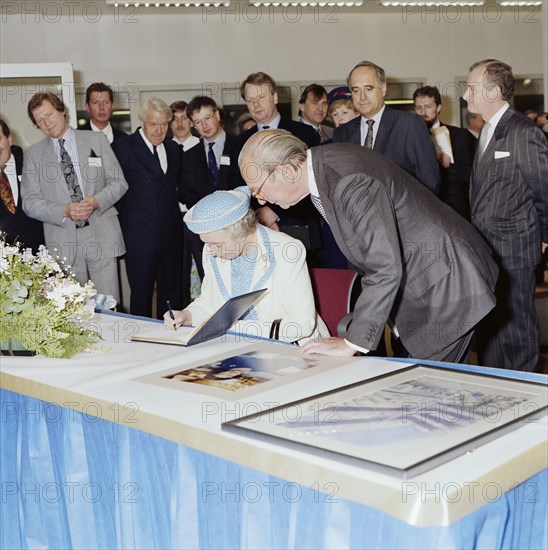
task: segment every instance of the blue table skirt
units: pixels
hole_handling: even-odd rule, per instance
[[[303,487],[134,429],[5,390],[0,390],[2,421],[0,435],[2,500],[0,522],[0,546],[4,549],[29,548],[162,548],[315,548],[359,548],[370,549],[419,548],[423,549],[462,548],[548,548],[547,505],[548,474],[546,470],[459,521],[447,527],[415,528],[373,508],[337,497],[336,487],[326,487],[328,493],[318,491],[318,487]]]

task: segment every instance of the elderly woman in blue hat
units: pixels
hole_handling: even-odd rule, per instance
[[[197,325],[204,321],[230,298],[264,288],[269,289],[231,329],[251,335],[273,338],[288,342],[294,342],[328,335],[328,329],[316,311],[306,260],[306,250],[301,242],[283,233],[271,230],[257,223],[254,212],[250,207],[250,190],[246,187],[240,187],[232,191],[217,191],[203,198],[188,211],[183,219],[190,230],[198,235],[205,244],[203,253],[204,277],[200,296],[182,311],[174,311],[174,321],[168,311],[164,316],[165,324],[169,329],[182,325]]]

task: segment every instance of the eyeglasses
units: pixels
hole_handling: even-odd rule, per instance
[[[266,201],[268,200],[262,195],[261,196],[261,191],[267,181],[274,172],[274,171],[268,173],[266,177],[262,182],[258,188],[255,187],[250,189],[251,195],[251,196],[259,200]]]
[[[214,114],[210,114],[206,115],[200,119],[192,119],[192,121],[195,127],[201,127],[204,123],[208,124],[213,120],[214,116]]]

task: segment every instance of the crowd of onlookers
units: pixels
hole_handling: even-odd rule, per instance
[[[52,93],[35,93],[28,105],[28,116],[46,137],[24,151],[13,145],[8,125],[1,120],[0,151],[1,228],[10,239],[34,248],[43,242],[67,260],[80,283],[92,279],[98,292],[119,298],[118,260],[123,255],[131,292],[129,313],[152,317],[154,288],[157,295],[156,314],[161,317],[167,301],[180,311],[191,303],[191,274],[194,266],[200,278],[204,278],[204,260],[214,244],[184,222],[205,203],[213,212],[218,205],[210,195],[231,205],[232,195],[213,195],[218,191],[228,192],[245,185],[251,188],[250,207],[261,227],[295,236],[306,246],[308,267],[356,267],[371,285],[368,256],[361,265],[343,247],[339,226],[323,208],[323,190],[303,186],[304,196],[287,203],[265,195],[278,168],[286,165],[275,157],[268,172],[258,163],[242,163],[242,155],[271,130],[284,130],[311,148],[321,145],[323,151],[348,151],[341,144],[352,144],[371,151],[369,163],[387,162],[387,173],[395,164],[436,197],[434,206],[445,203],[458,217],[457,225],[472,223],[490,249],[500,272],[496,289],[497,304],[489,316],[489,330],[477,332],[490,341],[502,337],[512,344],[492,344],[498,350],[482,355],[486,364],[531,370],[536,355],[528,349],[539,345],[522,345],[521,340],[535,340],[534,287],[534,272],[548,239],[548,114],[529,111],[520,115],[508,104],[515,88],[510,66],[492,59],[471,67],[465,99],[469,108],[464,129],[441,122],[442,99],[438,88],[426,85],[413,92],[414,114],[396,109],[385,103],[387,85],[384,69],[366,60],[350,70],[346,85],[329,90],[318,84],[307,85],[299,100],[299,121],[292,120],[278,112],[278,84],[265,72],[252,73],[241,83],[240,94],[249,111],[237,119],[238,135],[226,133],[223,109],[210,97],[199,96],[167,105],[161,98],[147,98],[139,107],[140,126],[129,136],[111,124],[114,107],[113,89],[101,82],[87,87],[85,105],[91,119],[83,131],[70,128],[64,101]],[[323,177],[335,181],[345,169],[333,165]],[[212,231],[222,231],[236,222],[229,217],[226,225],[212,224]],[[315,169],[309,164],[300,164],[310,175]],[[399,244],[406,261],[405,239]],[[208,278],[216,276],[214,261]],[[244,269],[239,277],[254,277]],[[360,344],[354,350],[373,349]],[[280,141],[286,133],[273,133]],[[484,92],[494,88],[497,95]]]

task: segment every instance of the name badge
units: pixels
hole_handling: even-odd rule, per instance
[[[99,157],[88,157],[88,165],[91,166],[98,167],[98,168],[102,167],[102,159]]]
[[[220,157],[222,158],[221,159],[220,163],[221,165],[230,166],[230,157],[225,155],[224,155]]]

